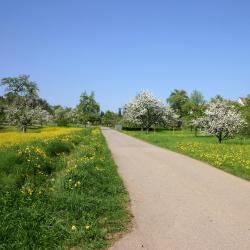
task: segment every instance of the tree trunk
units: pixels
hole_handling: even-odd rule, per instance
[[[220,133],[218,137],[218,140],[220,144],[222,141],[222,133]]]
[[[195,127],[195,137],[197,137],[198,129],[199,128]]]
[[[147,135],[149,132],[149,128],[147,128],[146,132],[147,130]]]
[[[22,132],[25,133],[27,132],[27,127],[25,126],[22,127]]]
[[[141,131],[143,132],[143,127],[141,127]]]

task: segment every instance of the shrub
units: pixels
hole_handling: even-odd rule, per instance
[[[60,139],[54,139],[50,141],[49,141],[45,148],[46,154],[51,157],[61,155],[59,154],[66,153],[70,153],[70,152],[72,148],[72,144],[68,141]]]

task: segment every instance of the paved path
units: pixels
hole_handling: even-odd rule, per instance
[[[227,250],[234,249],[239,250],[243,249],[250,250],[250,183],[233,176],[196,160],[149,144],[116,131],[104,128],[103,133],[106,138],[115,160],[119,168],[119,173],[123,178],[129,192],[132,204],[132,212],[135,217],[134,229],[111,248],[113,250],[131,250],[144,249],[151,250],[184,249],[197,250],[210,249]]]

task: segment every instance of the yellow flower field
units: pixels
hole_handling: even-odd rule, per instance
[[[75,128],[55,127],[51,127],[47,128],[44,128],[38,131],[34,132],[25,133],[19,132],[8,132],[0,133],[0,148],[12,146],[17,144],[24,143],[41,139],[47,139],[59,136],[59,135],[68,134],[75,131],[78,131],[82,128]]]
[[[250,169],[250,145],[239,145],[211,143],[193,142],[177,142],[177,149],[182,152],[206,161],[214,165],[219,167],[221,166],[240,167],[244,169]]]

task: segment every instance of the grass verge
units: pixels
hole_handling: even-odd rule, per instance
[[[161,147],[169,149],[173,151],[178,152],[209,163],[214,166],[232,174],[238,176],[247,180],[250,180],[250,140],[248,139],[240,138],[232,139],[225,141],[221,144],[217,143],[216,138],[209,136],[205,136],[201,135],[196,137],[192,132],[188,131],[163,131],[165,130],[154,133],[152,132],[148,134],[144,132],[138,131],[122,131],[127,134],[143,140]]]
[[[130,220],[130,216],[127,210],[128,202],[128,196],[121,179],[118,175],[117,170],[105,141],[99,129],[82,129],[82,130],[50,139],[37,141],[13,147],[4,148],[0,150],[0,218],[1,225],[0,230],[0,249],[101,249],[110,245],[118,233],[125,230]]]

